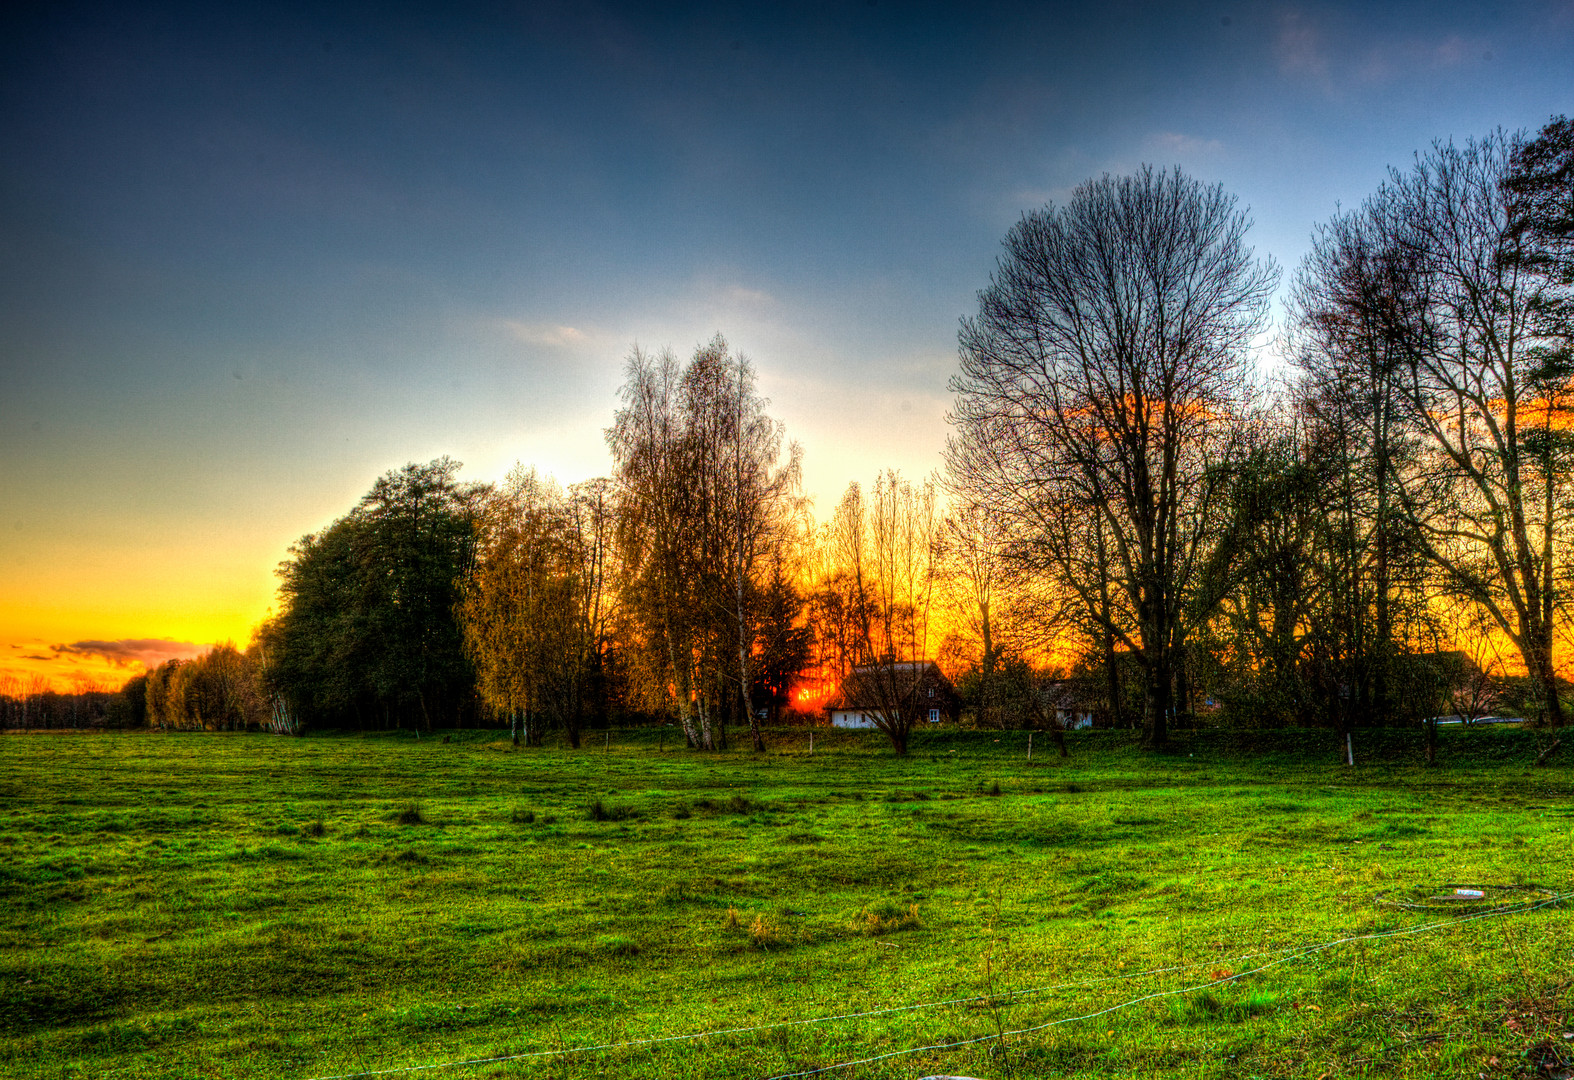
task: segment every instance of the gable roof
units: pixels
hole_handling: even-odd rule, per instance
[[[914,697],[925,684],[932,683],[951,696],[955,695],[954,687],[933,661],[924,660],[860,666],[852,669],[837,692],[823,707],[828,710],[868,709],[877,710],[902,703],[904,699]]]

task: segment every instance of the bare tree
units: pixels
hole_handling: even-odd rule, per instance
[[[1482,606],[1516,647],[1540,696],[1542,718],[1555,725],[1563,721],[1552,649],[1558,620],[1558,558],[1570,508],[1561,494],[1570,466],[1564,435],[1573,404],[1566,364],[1555,362],[1542,314],[1559,306],[1561,283],[1534,268],[1535,233],[1520,227],[1521,208],[1508,184],[1519,140],[1499,132],[1477,142],[1437,144],[1407,172],[1397,172],[1359,211],[1364,228],[1376,236],[1403,278],[1390,337],[1402,356],[1402,399],[1426,446],[1417,473],[1407,481],[1407,506],[1433,559],[1456,594]]]
[[[930,621],[937,587],[937,548],[940,538],[938,482],[932,478],[916,486],[891,469],[877,477],[872,500],[866,501],[858,484],[851,483],[833,518],[829,532],[828,588],[837,592],[847,637],[845,662],[850,665],[841,673],[842,694],[855,696],[869,708],[870,721],[885,734],[898,754],[906,753],[911,731],[927,708],[925,695],[932,682]]]
[[[1344,214],[1319,227],[1291,290],[1292,356],[1301,373],[1296,398],[1308,462],[1320,473],[1318,498],[1326,512],[1321,551],[1328,594],[1321,643],[1344,692],[1336,697],[1339,730],[1392,711],[1391,670],[1402,644],[1395,613],[1406,596],[1417,597],[1413,554],[1417,547],[1403,480],[1415,470],[1418,431],[1404,404],[1407,327],[1414,319],[1416,298],[1407,285],[1413,278],[1410,255],[1386,239],[1367,214]],[[1409,499],[1418,499],[1422,492],[1412,484]]]
[[[1144,675],[1145,725],[1152,745],[1165,745],[1180,655],[1188,635],[1206,613],[1197,609],[1201,571],[1212,553],[1214,513],[1223,483],[1219,470],[1247,418],[1253,380],[1248,347],[1263,326],[1277,268],[1255,260],[1243,241],[1249,222],[1220,187],[1206,187],[1180,173],[1143,169],[1133,176],[1088,181],[1064,205],[1028,213],[1008,234],[991,285],[979,295],[979,314],[962,322],[948,463],[955,484],[997,516],[1013,535],[1012,551],[1056,575],[1092,623],[1136,657]]]
[[[759,673],[759,633],[773,552],[790,538],[798,504],[799,450],[784,441],[784,428],[765,413],[767,402],[755,391],[753,367],[718,335],[681,368],[670,351],[653,357],[636,349],[629,360],[624,402],[608,435],[615,461],[620,504],[619,535],[630,614],[639,631],[641,684],[650,703],[674,709],[691,745],[711,750],[723,742],[727,710],[736,707],[748,718],[756,750],[765,744],[750,700]]]
[[[1005,721],[994,695],[994,673],[1003,653],[996,641],[997,600],[1002,583],[1001,538],[984,506],[963,505],[944,519],[940,572],[947,587],[943,592],[952,624],[967,638],[977,659],[978,689],[975,720],[981,727],[1002,727]]]

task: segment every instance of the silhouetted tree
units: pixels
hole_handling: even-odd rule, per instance
[[[1028,213],[1009,233],[990,287],[980,293],[978,315],[963,321],[949,464],[954,484],[1011,532],[1008,550],[1054,574],[1093,624],[1136,657],[1144,677],[1145,726],[1152,745],[1165,745],[1179,664],[1189,635],[1208,614],[1197,602],[1202,570],[1212,555],[1225,464],[1249,419],[1253,376],[1247,348],[1264,323],[1276,269],[1254,260],[1244,238],[1249,222],[1220,187],[1206,187],[1180,173],[1144,169],[1134,176],[1088,181],[1064,205]]]
[[[282,612],[259,632],[268,660],[268,684],[306,722],[402,725],[409,719],[429,729],[436,718],[457,722],[472,706],[475,683],[454,612],[462,579],[472,565],[479,486],[457,482],[458,463],[445,458],[422,465],[413,464],[381,477],[353,511],[320,533],[303,536],[280,567]]]

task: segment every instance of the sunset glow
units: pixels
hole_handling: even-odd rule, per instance
[[[1553,7],[1429,9],[1426,19],[1355,5],[1214,14],[1162,4],[1135,20],[1090,4],[934,9],[921,18],[880,5],[835,15],[685,6],[658,17],[637,8],[434,9],[409,22],[289,5],[269,15],[177,5],[166,12],[55,5],[12,13],[0,46],[5,128],[0,366],[0,672],[60,688],[121,680],[156,655],[78,648],[81,642],[167,641],[173,650],[247,638],[276,602],[274,570],[295,540],[343,515],[382,473],[445,454],[465,462],[465,479],[495,482],[520,460],[569,483],[609,472],[605,438],[631,347],[690,349],[720,330],[757,366],[760,390],[804,452],[804,484],[821,521],[850,481],[893,466],[915,480],[941,467],[959,318],[971,310],[1011,223],[1095,175],[1172,162],[1241,196],[1258,250],[1293,268],[1315,222],[1362,199],[1392,164],[1438,139],[1538,125],[1567,108],[1574,23]]]

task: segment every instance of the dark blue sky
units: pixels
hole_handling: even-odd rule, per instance
[[[608,5],[273,7],[48,4],[8,9],[0,29],[0,638],[242,635],[268,601],[272,567],[291,539],[343,512],[382,470],[448,452],[488,479],[522,458],[572,481],[608,468],[602,444],[630,343],[687,351],[719,330],[755,360],[776,410],[806,447],[808,483],[824,513],[843,484],[890,464],[918,474],[938,465],[957,321],[986,283],[1001,236],[1020,214],[1103,172],[1174,163],[1233,192],[1253,211],[1257,249],[1293,270],[1313,223],[1360,199],[1431,140],[1537,126],[1574,107],[1574,4],[1086,4],[917,5],[862,1],[842,5],[655,8]]]

